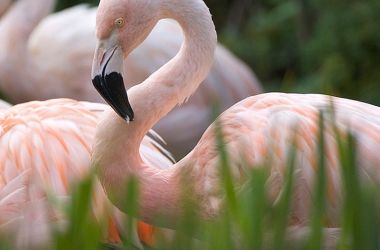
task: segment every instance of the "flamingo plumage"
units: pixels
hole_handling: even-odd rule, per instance
[[[306,225],[309,217],[313,179],[317,172],[318,118],[320,109],[329,110],[332,102],[335,109],[335,122],[339,131],[351,131],[357,136],[358,156],[357,161],[363,177],[372,179],[376,183],[380,183],[380,108],[372,105],[352,100],[317,94],[301,94],[267,93],[247,98],[231,107],[219,116],[216,122],[210,125],[194,149],[169,169],[160,169],[142,159],[137,149],[144,135],[150,128],[176,105],[183,102],[191,95],[206,76],[213,62],[213,55],[216,44],[216,34],[209,10],[202,0],[100,0],[97,16],[97,36],[99,40],[93,63],[92,77],[94,85],[115,111],[108,110],[97,128],[92,157],[92,163],[99,168],[98,175],[103,187],[113,203],[123,211],[129,213],[123,207],[123,191],[119,188],[131,176],[138,176],[140,183],[140,218],[149,223],[154,223],[154,216],[158,214],[170,219],[160,222],[169,227],[176,227],[173,223],[182,210],[180,195],[182,176],[190,177],[193,192],[189,194],[197,204],[197,212],[201,218],[212,219],[219,215],[223,199],[219,187],[218,165],[220,160],[216,142],[215,127],[220,123],[226,150],[230,159],[231,170],[236,182],[242,184],[247,181],[246,168],[257,166],[267,166],[269,175],[267,182],[271,198],[274,202],[280,194],[286,166],[287,150],[294,145],[294,134],[297,135],[296,147],[297,151],[294,197],[290,215],[290,225]],[[121,62],[149,33],[161,18],[173,18],[181,25],[185,38],[181,49],[175,57],[144,81],[126,91],[124,89]],[[326,124],[325,134],[326,146],[326,171],[328,176],[327,215],[325,225],[330,227],[339,226],[341,193],[339,159],[336,147],[337,142],[331,125]],[[191,119],[198,114],[194,113],[187,119]],[[271,165],[265,164],[269,158]]]
[[[18,0],[0,21],[0,29],[0,86],[12,102],[20,102],[65,97],[81,100],[99,102],[103,101],[92,87],[88,76],[91,71],[91,63],[96,43],[96,38],[94,33],[96,8],[90,8],[84,4],[56,13],[48,15],[55,1],[51,0]],[[222,110],[226,109],[236,102],[248,96],[257,94],[262,92],[261,86],[252,71],[242,62],[221,45],[217,45],[215,61],[209,74],[200,88],[181,109],[175,109],[156,125],[155,130],[164,138],[168,145],[168,149],[176,156],[183,156],[193,147],[209,124],[211,112],[209,108],[213,102],[219,102]],[[125,79],[128,87],[140,82],[175,55],[179,49],[182,41],[181,30],[177,23],[170,20],[162,20],[141,46],[132,53],[125,63],[125,70],[129,72]],[[196,112],[198,116],[191,116]],[[21,73],[20,68],[24,69]]]
[[[42,247],[49,243],[51,223],[64,224],[65,219],[59,211],[48,202],[47,193],[58,199],[63,200],[68,199],[71,185],[81,180],[90,173],[90,151],[94,136],[96,126],[102,114],[108,107],[103,104],[76,101],[69,99],[53,99],[46,101],[35,101],[21,104],[0,110],[0,233],[15,237],[14,242],[18,248]],[[95,182],[92,212],[98,217],[104,215],[107,209],[112,210],[107,240],[113,242],[120,240],[119,233],[122,228],[120,213],[110,205],[99,182]],[[154,162],[164,168],[173,165],[169,157],[153,137],[145,137],[141,150],[146,160]],[[149,239],[149,235],[145,235],[146,225],[138,224],[144,228],[138,232],[142,238]],[[135,232],[135,245],[142,246]]]

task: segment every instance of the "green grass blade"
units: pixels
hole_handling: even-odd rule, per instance
[[[57,231],[55,235],[54,248],[59,250],[80,249],[88,250],[101,248],[101,243],[102,229],[96,220],[92,213],[92,194],[94,182],[94,175],[90,175],[73,187],[71,194],[71,200],[68,206],[68,210],[67,217],[69,221],[68,229],[61,232]]]
[[[324,116],[323,112],[319,112],[319,124],[318,147],[317,153],[318,159],[318,171],[316,175],[314,192],[313,195],[313,204],[311,218],[311,229],[310,238],[308,244],[308,249],[312,250],[317,249],[321,249],[323,240],[323,227],[325,210],[326,182],[326,172],[325,145],[324,130],[325,132],[324,121]]]
[[[126,222],[125,222],[127,230],[127,234],[126,237],[122,235],[124,247],[126,249],[137,249],[133,241],[134,237],[133,234],[136,228],[136,218],[138,217],[139,203],[139,186],[138,179],[134,176],[130,176],[132,177],[129,177],[126,183],[125,190],[126,190],[125,201],[123,205],[128,212],[128,216],[126,218]]]
[[[290,206],[292,198],[294,177],[296,154],[296,135],[293,140],[293,144],[291,146],[287,156],[288,157],[287,162],[287,169],[284,180],[284,185],[280,199],[277,205],[274,209],[275,209],[275,219],[274,232],[273,245],[273,249],[277,250],[278,249],[283,249],[284,247],[285,232],[288,224],[288,217],[290,209]]]

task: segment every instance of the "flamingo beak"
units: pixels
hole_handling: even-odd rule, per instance
[[[116,46],[104,46],[105,42],[100,42],[97,47],[94,58],[92,68],[92,81],[95,88],[120,117],[127,121],[133,121],[134,117],[134,113],[128,99],[127,91],[126,91],[122,75],[123,55],[121,49]]]

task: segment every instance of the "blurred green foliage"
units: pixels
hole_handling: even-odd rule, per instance
[[[243,22],[237,24],[231,23],[225,27],[221,33],[222,40],[243,59],[248,62],[257,73],[263,82],[272,84],[272,88],[287,91],[328,93],[340,96],[367,101],[373,103],[380,104],[380,39],[379,21],[380,1],[376,0],[359,1],[355,0],[336,0],[332,1],[312,0],[258,0],[251,2],[248,13]]]
[[[380,0],[336,0],[332,1],[320,0],[205,0],[210,8],[219,33],[219,40],[250,65],[264,85],[267,91],[276,90],[290,92],[315,92],[326,93],[364,101],[380,105],[380,59],[380,30],[378,26],[380,22]],[[59,9],[68,6],[85,0],[59,0]],[[87,2],[98,3],[98,1],[87,0]]]
[[[58,0],[56,6],[56,10],[61,10],[66,8],[69,7],[73,6],[77,4],[87,3],[93,5],[97,5],[99,2],[99,0]]]

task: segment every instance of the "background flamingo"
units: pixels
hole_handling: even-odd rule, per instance
[[[52,223],[64,224],[65,219],[60,212],[47,202],[46,191],[60,199],[67,199],[71,185],[89,174],[89,154],[94,135],[96,125],[107,106],[103,104],[80,102],[68,99],[53,99],[46,101],[20,104],[0,111],[0,233],[9,235],[16,238],[15,241],[20,248],[41,246],[49,240]],[[108,240],[113,241],[120,240],[118,232],[121,228],[121,219],[117,209],[109,207],[109,203],[100,185],[96,183],[94,191],[93,213],[97,216],[101,216],[109,208],[113,216],[110,224]],[[148,161],[166,167],[172,164],[168,157],[164,155],[166,151],[159,146],[155,140],[149,137],[145,137],[141,152]],[[146,226],[142,225],[140,233],[142,238],[149,239],[149,235],[145,235]],[[135,244],[141,246],[136,235]]]
[[[97,16],[97,35],[99,42],[93,62],[93,84],[115,111],[107,110],[97,129],[93,152],[92,163],[99,167],[99,179],[114,204],[124,211],[122,204],[124,195],[120,187],[131,176],[138,176],[140,181],[140,216],[144,221],[153,223],[156,214],[164,216],[169,219],[161,222],[169,227],[175,227],[174,221],[182,212],[180,193],[183,176],[190,178],[193,193],[186,193],[196,201],[200,218],[209,219],[218,215],[222,202],[221,190],[219,190],[219,155],[215,140],[215,123],[208,128],[194,149],[171,168],[162,170],[142,159],[137,149],[145,133],[161,118],[177,104],[182,102],[193,93],[205,76],[212,64],[216,40],[216,32],[207,7],[202,0],[168,0],[152,1],[130,0],[101,0]],[[317,170],[317,162],[315,155],[317,145],[318,117],[320,108],[329,111],[330,101],[334,102],[336,125],[341,132],[350,130],[357,136],[358,160],[361,175],[379,184],[380,180],[380,136],[380,108],[364,103],[325,95],[269,93],[247,98],[225,111],[217,120],[221,127],[232,170],[236,183],[244,183],[247,179],[247,168],[254,166],[266,166],[265,162],[270,159],[268,185],[270,195],[273,202],[279,196],[285,171],[287,150],[293,143],[294,133],[298,134],[296,143],[297,151],[296,177],[293,203],[291,207],[290,224],[295,225],[307,224],[311,205],[311,193],[313,178]],[[174,18],[181,24],[185,35],[185,42],[176,56],[142,83],[129,89],[127,94],[123,89],[123,79],[120,72],[122,59],[142,41],[161,18]],[[327,123],[325,128],[327,181],[327,217],[324,225],[331,227],[339,225],[341,200],[339,163],[335,136],[331,124]]]
[[[55,0],[18,0],[1,20],[0,29],[0,87],[13,103],[34,100],[43,100],[51,98],[64,97],[97,102],[102,101],[89,82],[90,67],[96,43],[95,34],[95,15],[96,9],[82,5],[45,17],[50,12]],[[226,109],[234,103],[244,98],[261,92],[261,87],[254,75],[245,64],[234,56],[222,46],[218,44],[215,55],[215,62],[203,85],[181,109],[175,109],[154,128],[167,141],[169,150],[177,156],[184,155],[192,148],[210,123],[210,113],[209,108],[213,102],[219,102],[222,110]],[[126,83],[128,87],[140,82],[175,55],[179,49],[182,41],[181,31],[178,25],[170,20],[162,20],[142,45],[130,55],[125,64],[125,69],[130,73],[126,77]]]

